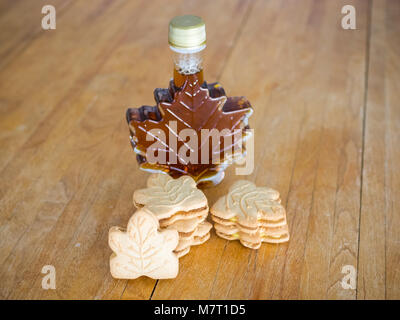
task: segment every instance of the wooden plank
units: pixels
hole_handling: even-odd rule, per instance
[[[386,212],[385,178],[385,156],[385,137],[386,125],[381,125],[386,122],[384,109],[382,105],[385,99],[384,87],[385,67],[385,49],[380,43],[385,40],[384,3],[374,1],[372,9],[369,62],[368,87],[366,109],[365,132],[365,142],[363,166],[362,204],[360,222],[360,239],[357,299],[385,299],[385,220]]]
[[[399,105],[400,97],[400,41],[399,37],[400,27],[399,23],[400,15],[400,2],[393,3],[386,0],[387,6],[387,25],[387,47],[390,49],[386,51],[387,59],[385,70],[387,70],[387,93],[386,100],[389,111],[387,115],[390,137],[387,141],[389,158],[388,159],[388,177],[387,182],[390,187],[387,200],[387,207],[391,209],[387,211],[386,222],[386,299],[400,299],[400,194],[400,152],[399,148],[400,144],[400,109]]]
[[[399,151],[400,139],[399,127],[400,121],[399,95],[400,67],[400,41],[398,36],[400,29],[398,22],[400,18],[400,2],[390,1],[373,1],[369,66],[368,91],[366,109],[365,134],[365,141],[362,194],[362,204],[360,230],[360,245],[358,287],[357,299],[400,299],[400,293],[400,242],[398,231],[400,227],[399,192],[400,181],[399,172],[399,163],[400,155]]]
[[[324,103],[325,108],[320,135],[320,148],[314,183],[311,209],[307,233],[307,237],[299,293],[299,298],[316,299],[356,299],[356,290],[342,288],[341,281],[346,274],[342,274],[342,268],[347,265],[357,268],[359,214],[360,210],[360,188],[363,108],[364,103],[368,26],[368,17],[369,3],[365,1],[355,1],[351,3],[357,9],[357,30],[343,30],[340,25],[340,20],[332,20],[331,24],[337,23],[334,33],[328,38],[332,38],[332,46],[324,58],[333,63],[329,68],[322,66],[319,68],[330,75],[320,92],[327,92],[327,98]],[[349,3],[339,1],[329,10],[338,14],[344,5]]]

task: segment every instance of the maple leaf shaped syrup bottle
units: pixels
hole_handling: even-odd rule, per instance
[[[143,106],[139,108],[128,108],[126,115],[131,135],[131,142],[141,169],[152,172],[164,172],[175,178],[184,175],[191,175],[199,186],[216,185],[222,181],[226,167],[237,159],[242,157],[245,152],[243,142],[250,134],[248,123],[248,119],[252,112],[252,108],[248,100],[244,97],[227,97],[223,88],[217,83],[207,84],[203,79],[202,55],[206,45],[205,23],[200,17],[189,15],[175,17],[171,21],[169,27],[169,41],[170,47],[174,54],[174,76],[169,85],[169,89],[155,89],[154,96],[157,106]]]

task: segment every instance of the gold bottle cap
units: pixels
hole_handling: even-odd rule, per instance
[[[169,43],[172,49],[177,51],[184,50],[182,51],[188,50],[193,51],[201,50],[205,47],[206,41],[206,35],[205,24],[202,18],[197,16],[189,15],[184,15],[175,17],[170,21],[169,26]]]

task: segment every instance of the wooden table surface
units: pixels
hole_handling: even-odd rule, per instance
[[[155,1],[0,0],[0,298],[9,299],[370,299],[400,299],[400,0],[241,0]],[[153,88],[166,87],[172,74],[172,64],[167,43],[168,22],[173,16],[188,13],[199,15],[206,21],[208,42],[205,64],[205,76],[208,81],[220,80],[229,95],[247,95],[255,111],[249,122],[255,130],[255,170],[247,179],[279,190],[287,212],[291,238],[288,243],[278,245],[264,244],[257,252],[219,238],[214,233],[206,244],[194,248],[180,260],[180,272],[176,279],[159,281],[143,278],[129,281],[112,279],[109,269],[108,229],[115,225],[125,226],[134,209],[132,202],[133,190],[144,187],[148,173],[139,170],[130,144],[125,112],[127,107],[153,103]],[[239,178],[230,168],[225,179],[218,187],[204,190],[211,205]],[[41,7],[46,4],[53,4],[58,12],[56,30],[43,30]],[[343,30],[341,7],[347,4],[356,7],[357,30]],[[42,290],[43,265],[54,265],[56,272],[56,289]],[[355,269],[356,289],[344,289],[342,268],[348,264]]]

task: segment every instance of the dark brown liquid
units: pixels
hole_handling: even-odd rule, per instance
[[[198,72],[194,74],[190,75],[186,75],[181,73],[176,69],[174,67],[174,85],[179,88],[181,88],[185,82],[188,78],[188,77],[193,78],[193,77],[199,80],[200,86],[204,81],[203,71],[202,69]]]

